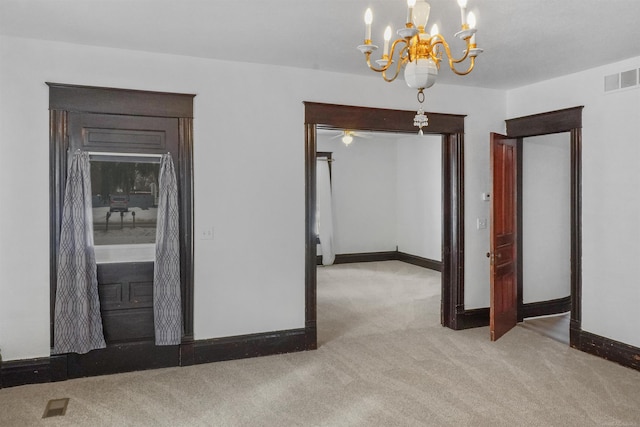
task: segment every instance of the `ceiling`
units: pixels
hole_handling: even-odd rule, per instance
[[[374,43],[381,45],[383,31],[387,24],[400,29],[406,18],[406,2],[402,0],[101,0],[0,0],[0,34],[22,37],[208,58],[279,65],[352,74],[372,75],[356,47],[364,38],[363,10],[371,6],[374,17],[372,33]],[[468,9],[476,13],[478,22],[477,45],[486,51],[478,58],[475,70],[466,77],[455,76],[443,63],[438,80],[450,84],[502,89],[514,88],[640,55],[640,26],[636,25],[640,14],[640,0],[468,0]],[[460,15],[456,0],[431,0],[431,23],[436,22],[454,52],[460,53],[464,47],[453,35],[459,28]]]

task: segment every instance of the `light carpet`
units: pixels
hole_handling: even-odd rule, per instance
[[[115,426],[599,426],[640,425],[640,372],[588,355],[526,328],[518,327],[496,342],[490,342],[488,327],[456,332],[440,326],[440,274],[397,261],[340,265],[318,268],[318,309],[319,349],[314,351],[177,368],[164,369],[0,389],[0,426],[48,425]],[[47,400],[70,397],[66,416],[41,419]]]

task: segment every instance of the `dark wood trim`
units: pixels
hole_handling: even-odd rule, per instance
[[[51,375],[51,382],[64,381],[69,379],[67,367],[67,357],[66,353],[61,355],[51,355],[49,359],[50,363]]]
[[[365,262],[389,261],[398,259],[396,251],[388,251],[386,252],[375,252],[363,253],[341,254],[336,254],[334,264],[356,263]]]
[[[428,269],[440,272],[442,271],[442,262],[402,252],[396,252],[396,259],[400,261]]]
[[[523,304],[521,312],[523,318],[552,315],[569,312],[571,309],[571,295],[566,297],[544,301],[528,303]]]
[[[316,205],[316,157],[317,137],[315,124],[305,124],[305,310],[306,350],[317,349],[317,289],[316,262],[317,242],[315,217]]]
[[[194,344],[194,363],[198,364],[255,357],[302,351],[307,350],[307,333],[306,329],[295,329],[290,330],[271,332],[196,341]]]
[[[308,342],[307,328],[198,341],[193,342],[194,362],[198,364],[285,353],[305,350]],[[0,385],[6,387],[66,380],[75,376],[68,373],[68,355],[60,355],[47,358],[43,358],[3,362],[0,368]],[[580,350],[640,371],[640,348],[576,329],[576,333],[580,339],[572,346]],[[479,308],[465,311],[461,318],[460,329],[488,326],[489,320],[489,308]],[[158,363],[144,358],[145,363],[155,365]]]
[[[397,110],[329,104],[310,102],[304,102],[305,108],[305,123],[321,125],[325,128],[390,132],[418,133],[413,123],[415,111]],[[433,134],[464,133],[464,115],[443,114],[428,112],[429,124],[423,131]]]
[[[571,217],[571,324],[581,330],[582,304],[582,196],[582,143],[581,128],[571,130],[571,209],[570,213]],[[570,342],[573,346],[580,339],[578,335],[574,332],[574,328],[570,328]]]
[[[582,199],[582,161],[581,157],[582,147],[582,139],[581,134],[583,105],[571,108],[506,120],[507,135],[511,138],[520,138],[566,132],[570,132],[571,168],[571,257],[571,298],[570,345],[578,348],[580,339],[581,327],[582,277],[581,259],[582,255],[582,227],[581,223]],[[522,206],[519,204],[518,216],[520,225],[522,222]],[[519,276],[518,292],[522,294],[522,277]],[[519,190],[522,190],[521,180],[519,182]],[[519,311],[524,306],[519,303]],[[518,257],[521,261],[521,252]],[[523,248],[519,247],[520,253]]]
[[[511,138],[529,137],[564,132],[568,132],[574,129],[578,129],[582,128],[582,112],[583,106],[570,108],[538,114],[520,117],[512,119],[506,120],[507,135]]]
[[[452,133],[443,136],[443,179],[442,204],[443,208],[442,241],[443,246],[442,273],[442,313],[443,325],[455,330],[462,329],[464,324],[464,184],[464,133]]]
[[[429,126],[422,130],[427,133],[443,135],[442,142],[442,195],[443,227],[442,242],[443,249],[442,272],[442,312],[441,321],[444,326],[458,330],[457,323],[464,310],[464,115],[429,113]],[[416,130],[413,125],[414,111],[393,110],[308,102],[304,102],[305,114],[305,287],[305,321],[308,338],[313,341],[308,343],[308,348],[315,348],[317,344],[314,338],[316,333],[316,252],[315,227],[315,185],[316,127],[343,129],[380,131],[415,134]]]
[[[189,348],[193,340],[193,319],[194,315],[193,276],[193,131],[193,95],[155,92],[47,83],[49,87],[50,121],[50,317],[51,328],[50,333],[51,344],[53,348],[53,328],[57,273],[57,260],[59,233],[67,165],[69,112],[86,113],[115,114],[129,116],[161,117],[165,119],[175,118],[177,122],[179,145],[177,153],[172,153],[179,175],[180,232],[181,284],[183,311],[183,345],[172,350],[160,347],[155,350],[158,354],[159,366],[173,366],[179,362],[166,362],[175,355],[177,361],[182,359],[186,365],[193,359]],[[139,347],[122,348],[118,351],[106,349],[106,354],[113,356],[120,355],[136,357],[142,354],[139,350],[148,344],[142,342]],[[72,361],[94,360],[87,356],[77,357],[72,355],[67,359]],[[68,368],[69,375],[74,375],[74,369]]]
[[[524,276],[523,265],[524,255],[523,208],[523,176],[524,172],[523,165],[523,138],[517,138],[516,141],[516,230],[518,230],[516,252],[517,308],[517,321],[522,322],[524,318],[523,299]]]
[[[121,114],[171,118],[176,117],[193,118],[193,102],[194,94],[185,94],[109,88],[73,85],[47,82],[49,89],[49,110],[58,110],[111,114]]]
[[[129,343],[111,346],[106,349],[112,357],[101,357],[94,351],[83,355],[73,354],[55,355],[44,358],[3,362],[0,366],[0,388],[65,380],[75,378],[168,367],[183,366],[221,361],[279,354],[306,350],[308,341],[307,328],[194,341],[178,346],[155,347],[153,342],[137,343]]]
[[[636,370],[640,370],[640,348],[636,347],[585,331],[579,330],[579,341],[571,343],[573,347],[585,352]]]
[[[179,366],[190,366],[195,363],[194,346],[194,340],[190,337],[183,337],[182,341],[180,345],[180,359]]]
[[[358,263],[365,262],[393,261],[394,260],[400,261],[436,271],[442,271],[442,262],[425,258],[397,251],[387,251],[385,252],[353,253],[351,254],[336,254],[335,257],[334,264]],[[322,265],[322,256],[317,254],[316,261],[317,265]]]
[[[524,304],[521,311],[524,318],[563,313],[569,311],[571,307],[571,297],[566,297],[557,299],[545,301]],[[471,328],[489,326],[490,318],[490,311],[489,307],[483,307],[474,309],[464,310],[459,317],[458,324],[458,329],[467,329]]]
[[[460,316],[458,323],[460,330],[481,327],[489,326],[490,320],[490,310],[487,306],[483,308],[480,308],[465,310]]]
[[[332,181],[332,163],[333,161],[332,156],[333,152],[316,152],[316,159],[319,158],[326,158],[328,162],[328,166],[329,172],[330,184]]]
[[[194,192],[193,169],[193,118],[180,117],[179,122],[179,155],[177,161],[180,175],[179,180],[180,189],[179,193],[180,221],[180,231],[181,235],[180,244],[181,281],[182,295],[185,300],[183,304],[183,335],[182,342],[187,343],[193,341],[194,303],[194,267],[194,249],[193,208]]]
[[[0,388],[4,388],[30,384],[45,383],[51,381],[51,371],[49,358],[39,358],[35,359],[31,359],[12,361],[3,361],[0,367]]]
[[[49,114],[50,151],[49,170],[49,198],[50,262],[50,345],[53,346],[54,335],[53,326],[54,321],[57,275],[57,258],[65,187],[66,179],[68,142],[68,111],[51,110]]]
[[[63,379],[68,379],[128,372],[180,366],[180,349],[178,345],[170,346],[157,346],[151,341],[109,345],[104,349],[83,354],[71,353],[61,355],[57,367],[66,370],[67,376]],[[60,371],[55,373],[57,378],[63,377]]]

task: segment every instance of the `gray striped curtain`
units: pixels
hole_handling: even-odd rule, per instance
[[[68,172],[64,197],[58,258],[57,281],[54,321],[54,354],[68,353],[72,352],[83,354],[92,350],[106,347],[103,332],[98,291],[96,263],[94,251],[89,154],[78,151],[73,155]]]
[[[153,292],[154,306],[155,341],[156,345],[175,345],[181,343],[182,329],[181,296],[180,289],[180,257],[179,234],[179,216],[177,183],[173,163],[170,154],[164,154],[161,161],[159,177],[159,195],[156,238],[156,253],[154,271],[154,288]]]

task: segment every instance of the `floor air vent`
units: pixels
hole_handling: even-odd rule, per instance
[[[63,416],[66,414],[67,406],[70,398],[63,398],[61,399],[57,399],[49,400],[46,407],[42,418],[47,418],[57,416]]]

